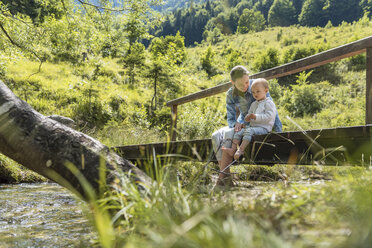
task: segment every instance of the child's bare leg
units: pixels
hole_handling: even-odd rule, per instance
[[[241,144],[239,148],[235,153],[234,155],[234,159],[237,160],[242,156],[244,155],[245,150],[249,143],[249,140],[243,139]]]
[[[237,149],[237,145],[239,144],[240,140],[238,139],[233,139],[232,143],[232,147],[231,148],[227,148],[223,146],[220,148],[224,151],[222,152],[226,152],[232,157],[233,157]]]

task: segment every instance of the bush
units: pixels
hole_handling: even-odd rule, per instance
[[[361,71],[366,69],[366,58],[365,54],[361,54],[348,58],[346,64],[347,62],[348,69],[355,71]]]
[[[265,52],[255,58],[253,68],[256,71],[262,71],[275,67],[279,65],[279,53],[277,49],[273,48],[269,48],[269,49],[265,51]]]
[[[285,51],[283,57],[283,63],[286,63],[304,58],[315,54],[326,50],[328,49],[328,46],[321,44],[317,44],[319,45],[316,45],[292,47]]]
[[[226,66],[226,68],[228,71],[235,66],[243,64],[242,56],[240,51],[231,49],[231,51],[227,57]]]
[[[210,108],[210,106],[205,108],[204,110],[199,107],[196,107],[192,104],[188,104],[181,112],[181,114],[178,119],[179,119],[178,132],[178,136],[183,138],[182,140],[188,139],[205,138],[209,138],[213,132],[217,129],[217,127],[221,126],[220,122],[225,120],[225,114]]]
[[[206,71],[208,75],[209,79],[210,78],[215,75],[216,75],[216,69],[214,65],[214,59],[215,53],[212,48],[210,45],[200,59],[200,61],[202,69]]]
[[[295,117],[302,117],[306,115],[312,115],[322,110],[323,105],[320,97],[320,93],[316,85],[312,84],[307,84],[306,80],[311,74],[311,72],[307,74],[303,72],[298,77],[297,81],[297,85],[293,85],[291,91],[286,91],[281,102],[283,102],[284,107]]]
[[[91,128],[97,127],[98,128],[102,128],[111,118],[111,112],[107,105],[102,102],[102,101],[95,99],[91,101],[89,101],[85,100],[78,104],[74,114],[73,119],[77,121],[78,125],[83,126],[87,126]]]

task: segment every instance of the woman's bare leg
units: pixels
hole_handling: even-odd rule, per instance
[[[224,150],[222,153],[222,157],[220,167],[220,171],[222,171],[225,173],[230,173],[230,168],[227,168],[225,171],[224,169],[232,162],[233,158],[229,153]],[[221,173],[219,173],[219,176],[217,181],[217,185],[226,185],[226,181],[232,180],[231,179],[231,177],[232,176]]]

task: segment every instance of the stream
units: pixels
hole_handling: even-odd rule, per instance
[[[89,247],[93,245],[92,240],[96,238],[95,234],[85,212],[88,211],[85,203],[72,195],[69,191],[54,183],[40,183],[36,184],[0,185],[0,248],[17,247],[36,247]]]

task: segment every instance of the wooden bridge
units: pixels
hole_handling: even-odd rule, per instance
[[[304,164],[320,163],[340,165],[345,163],[367,165],[372,165],[372,147],[371,143],[372,121],[372,35],[363,39],[338,47],[289,63],[251,75],[250,78],[259,78],[274,79],[314,68],[349,57],[364,53],[366,53],[366,103],[365,126],[342,127],[329,129],[276,133],[271,133],[267,135],[254,136],[245,156],[245,161],[249,163],[266,164],[288,163],[293,164],[297,163]],[[136,162],[140,162],[156,156],[161,158],[196,159],[200,161],[215,160],[213,153],[210,139],[182,141],[176,141],[177,115],[177,106],[186,103],[225,92],[231,87],[231,83],[226,83],[167,102],[167,105],[171,107],[172,117],[172,141],[168,142],[136,145],[115,147],[115,149],[127,159]]]

